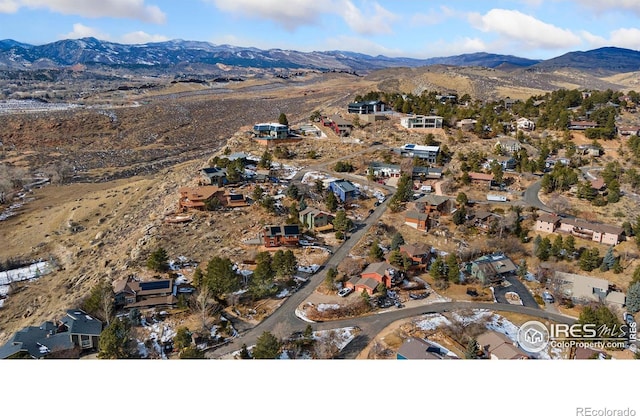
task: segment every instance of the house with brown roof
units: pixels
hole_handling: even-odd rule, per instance
[[[541,214],[537,217],[535,227],[534,225],[534,230],[543,232],[552,233],[558,228],[560,223],[561,217],[555,214],[548,214],[544,213],[546,214]]]
[[[261,237],[265,247],[295,246],[298,246],[301,233],[298,225],[269,225],[264,227],[260,237]]]
[[[248,206],[245,196],[241,194],[235,194],[217,186],[207,185],[208,186],[190,187],[183,187],[179,189],[180,196],[179,203],[179,211],[197,210],[204,211],[208,206],[212,204],[231,208]]]
[[[484,230],[488,230],[491,224],[491,221],[495,218],[497,218],[497,215],[487,211],[476,211],[473,215],[473,219],[475,227]]]
[[[393,284],[397,284],[401,274],[392,266],[388,263],[384,262],[376,262],[368,265],[362,272],[359,277],[352,278],[344,285],[353,289],[358,292],[367,291],[369,295],[373,294],[380,283],[384,284],[387,288],[391,288]]]
[[[493,174],[489,174],[477,172],[470,172],[468,173],[470,180],[471,178],[472,183],[483,184],[489,186],[493,180],[494,178]]]
[[[174,284],[174,279],[163,279],[147,281],[142,281],[136,280],[132,277],[120,280],[114,283],[114,290],[116,305],[124,307],[125,309],[138,308],[146,308],[162,306],[172,307],[176,305],[178,301],[176,294],[176,287]]]
[[[414,204],[418,212],[423,212],[428,214],[433,213],[437,213],[445,215],[451,213],[452,207],[453,205],[449,197],[440,195],[428,194],[414,201]]]
[[[494,331],[487,331],[477,337],[477,342],[484,356],[491,359],[502,360],[529,359],[529,357],[523,350],[519,349],[511,339],[502,333]]]
[[[591,121],[570,121],[568,128],[570,130],[585,130],[589,128],[596,128],[599,126],[597,122]]]
[[[587,239],[604,244],[615,245],[622,241],[624,232],[623,228],[617,226],[605,224],[590,222],[583,219],[575,218],[562,218],[558,229],[559,231],[568,233],[580,238]]]
[[[400,246],[399,249],[400,253],[404,253],[412,260],[413,264],[413,268],[421,269],[425,269],[428,264],[431,257],[431,246],[424,243],[416,243],[414,244],[405,244]]]
[[[414,211],[408,211],[405,215],[404,223],[409,226],[420,231],[427,231],[428,227],[429,215],[427,214]]]

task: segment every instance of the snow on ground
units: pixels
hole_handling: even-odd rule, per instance
[[[38,278],[51,272],[53,267],[47,261],[41,261],[24,267],[0,272],[0,285],[8,285],[13,282],[25,281]]]
[[[448,325],[452,324],[450,320],[444,316],[439,314],[435,314],[416,322],[416,326],[421,329],[427,331],[434,330],[442,326]]]
[[[340,309],[341,306],[338,304],[320,304],[316,307],[319,312],[323,312],[327,310],[336,310]]]
[[[313,337],[316,341],[321,342],[331,342],[335,344],[340,351],[346,347],[355,337],[356,327],[346,327],[331,330],[317,331],[313,333]]]
[[[319,180],[324,180],[328,178],[328,176],[322,173],[313,171],[311,172],[306,172],[301,181],[301,183],[306,184],[313,184],[316,180],[321,179]]]

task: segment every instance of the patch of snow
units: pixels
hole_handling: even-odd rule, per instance
[[[336,304],[320,304],[317,306],[317,310],[320,312],[322,312],[328,310],[336,310],[340,309],[340,305]]]
[[[416,322],[416,326],[422,330],[428,331],[437,329],[442,326],[448,325],[452,324],[450,320],[444,316],[439,314],[434,314],[434,315],[424,319],[422,319]]]
[[[149,354],[144,342],[138,340],[137,343],[138,352],[142,359],[143,358],[147,358]]]

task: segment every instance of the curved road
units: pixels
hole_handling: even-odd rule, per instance
[[[540,200],[538,195],[541,190],[542,181],[538,180],[528,187],[525,191],[523,198],[523,200],[527,205],[532,206],[540,210],[551,213],[554,211],[548,207]]]

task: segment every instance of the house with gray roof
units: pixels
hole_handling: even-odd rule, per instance
[[[358,195],[358,190],[352,182],[343,179],[339,179],[334,181],[329,184],[329,188],[336,196],[340,202],[344,203],[348,203],[356,199]]]
[[[45,322],[38,327],[32,326],[24,328],[14,334],[7,343],[0,347],[0,359],[29,357],[37,359],[44,358],[78,358],[83,352],[97,350],[99,339],[102,329],[102,322],[96,319],[79,309],[67,310],[66,315],[57,323],[49,321]]]

